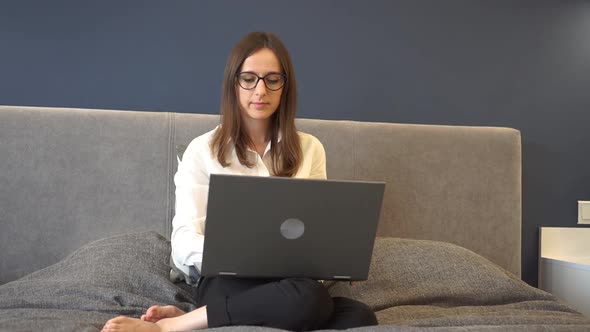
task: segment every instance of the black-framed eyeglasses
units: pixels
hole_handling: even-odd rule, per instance
[[[265,85],[269,90],[276,91],[280,89],[284,86],[286,80],[286,76],[282,74],[276,73],[270,73],[262,77],[261,77],[254,73],[250,72],[241,72],[236,75],[238,83],[243,89],[250,90],[255,89],[260,80],[264,80]]]

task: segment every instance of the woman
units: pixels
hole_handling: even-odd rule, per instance
[[[209,175],[213,173],[326,179],[325,152],[321,143],[311,135],[296,131],[295,124],[296,103],[296,86],[293,68],[288,52],[280,40],[272,33],[250,33],[236,45],[229,56],[224,75],[221,108],[221,126],[193,140],[189,145],[175,175],[176,195],[176,214],[173,220],[172,245],[172,258],[174,267],[181,272],[187,282],[197,288],[199,308],[187,314],[175,306],[151,306],[140,319],[117,317],[107,322],[102,331],[177,331],[234,325],[257,325],[291,330],[340,329],[377,324],[375,315],[366,305],[348,298],[331,298],[325,286],[318,281],[302,278],[270,279],[245,279],[226,277],[201,278],[199,274],[202,258]],[[264,201],[258,206],[252,208],[264,208]]]

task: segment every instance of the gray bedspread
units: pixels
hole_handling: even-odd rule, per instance
[[[376,311],[380,326],[350,330],[358,331],[590,331],[590,321],[552,295],[531,287],[504,270],[471,251],[448,243],[390,238],[381,238],[376,241],[369,280],[350,286],[344,282],[329,285],[331,294],[351,297],[365,302]],[[173,304],[185,310],[194,310],[193,289],[181,283],[169,282],[169,267],[170,243],[162,236],[153,232],[132,234],[126,234],[99,240],[84,246],[60,262],[23,278],[0,286],[0,331],[99,331],[107,320],[117,315],[140,316],[150,306],[156,304]],[[268,332],[273,329],[258,327],[228,327],[214,330],[225,331],[247,330]]]

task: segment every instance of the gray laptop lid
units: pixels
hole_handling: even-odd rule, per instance
[[[379,182],[320,180],[211,174],[205,231],[204,254],[201,272],[203,276],[232,275],[242,277],[307,277],[317,279],[365,280],[368,274],[385,185]]]

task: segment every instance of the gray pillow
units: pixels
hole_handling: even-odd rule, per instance
[[[507,271],[474,252],[453,244],[434,241],[391,238],[376,238],[368,280],[351,286],[347,283],[338,283],[329,288],[332,295],[352,297],[367,304],[376,311],[395,306],[408,305],[431,305],[448,306],[471,305],[492,305],[523,301],[545,300],[556,301],[556,297],[528,285]]]
[[[183,283],[173,284],[169,279],[170,268],[169,264],[170,244],[166,238],[155,232],[144,232],[109,237],[85,245],[58,263],[17,280],[0,286],[0,325],[8,330],[99,330],[108,319],[120,315],[140,317],[152,304],[170,304],[175,305],[186,311],[195,309],[194,289]]]

